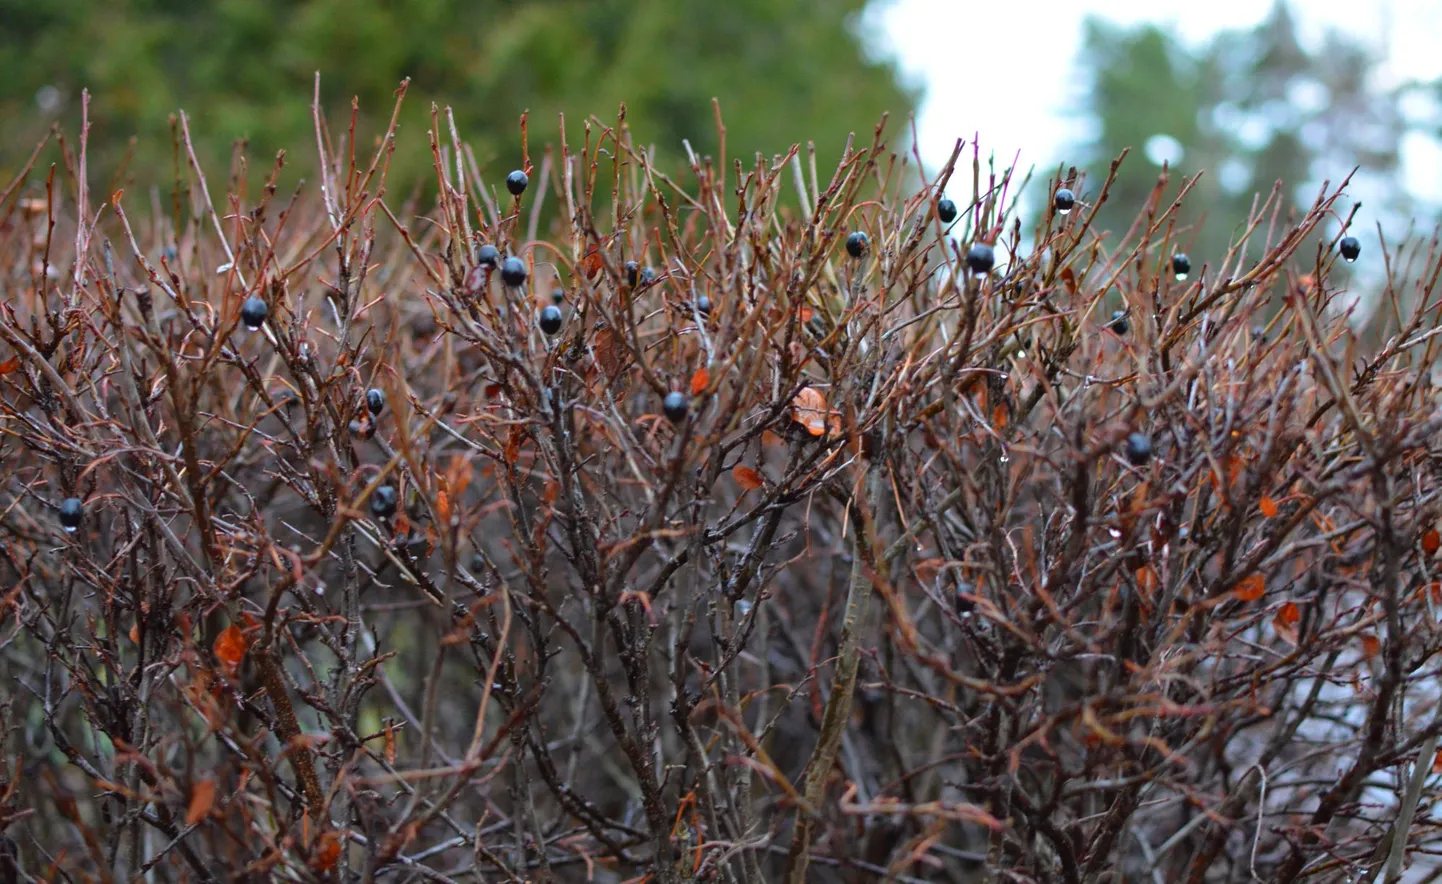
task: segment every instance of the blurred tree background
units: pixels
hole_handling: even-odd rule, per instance
[[[1279,2],[1255,29],[1225,31],[1200,44],[1188,43],[1174,31],[1151,24],[1123,28],[1096,17],[1087,21],[1078,65],[1085,96],[1079,107],[1092,136],[1076,146],[1068,161],[1089,172],[1086,197],[1096,195],[1112,159],[1125,147],[1133,148],[1099,217],[1099,230],[1124,231],[1156,183],[1162,158],[1169,159],[1173,173],[1166,198],[1175,197],[1184,177],[1205,170],[1182,215],[1184,223],[1206,225],[1183,233],[1180,244],[1199,269],[1204,261],[1215,267],[1244,226],[1255,193],[1268,194],[1276,181],[1284,181],[1284,220],[1289,210],[1311,204],[1323,177],[1337,181],[1355,166],[1362,167],[1351,193],[1372,203],[1356,234],[1375,243],[1371,222],[1384,212],[1407,216],[1414,211],[1399,175],[1399,144],[1409,125],[1400,108],[1409,93],[1435,90],[1435,84],[1406,83],[1380,89],[1374,74],[1380,61],[1368,47],[1347,34],[1330,32],[1316,48],[1305,47],[1292,8]],[[1038,205],[1050,195],[1037,190]]]
[[[76,132],[82,87],[92,92],[93,160],[98,179],[120,167],[130,137],[137,138],[128,170],[142,184],[167,180],[172,169],[168,118],[178,107],[187,110],[203,162],[224,164],[236,139],[248,139],[252,168],[263,174],[276,150],[286,148],[292,177],[313,166],[315,150],[309,102],[317,69],[333,135],[344,123],[352,95],[360,97],[364,144],[384,129],[400,79],[413,78],[403,117],[393,181],[412,181],[430,170],[425,138],[431,102],[454,108],[461,137],[473,143],[479,163],[508,170],[520,160],[518,116],[529,108],[533,145],[557,142],[557,112],[566,112],[570,141],[581,144],[581,122],[590,114],[612,121],[622,100],[638,140],[656,144],[667,160],[681,159],[683,137],[704,154],[718,146],[710,99],[721,99],[730,156],[770,155],[811,139],[822,156],[837,157],[848,132],[869,133],[884,110],[891,112],[893,133],[916,105],[917,93],[900,85],[894,67],[865,53],[856,23],[866,0],[279,0],[0,0],[0,118],[8,122],[0,141],[0,175],[14,172],[54,120]]]

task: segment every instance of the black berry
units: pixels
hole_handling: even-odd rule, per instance
[[[649,266],[642,269],[640,276],[641,283],[646,284],[653,283],[657,278],[657,274],[655,270]]]
[[[526,264],[518,257],[512,256],[506,258],[501,267],[501,273],[502,281],[508,286],[519,288],[525,284],[528,274]]]
[[[1126,459],[1135,466],[1140,466],[1148,463],[1152,455],[1152,444],[1150,439],[1145,435],[1139,432],[1134,432],[1127,437],[1124,448]]]
[[[1075,197],[1073,192],[1067,188],[1059,188],[1054,195],[1054,205],[1057,212],[1062,215],[1070,214],[1075,205]]]
[[[372,388],[366,392],[365,399],[367,408],[372,415],[379,415],[383,409],[385,404],[385,398],[383,393],[378,389]]]
[[[638,262],[631,260],[623,264],[623,270],[625,274],[628,285],[633,288],[639,283],[640,269]]]
[[[846,249],[849,255],[853,258],[861,258],[869,248],[869,238],[865,232],[859,231],[854,231],[847,237],[846,244]]]
[[[956,612],[960,615],[965,614],[972,610],[974,606],[973,600],[967,597],[975,594],[975,587],[970,583],[966,581],[958,581],[954,601]]]
[[[547,335],[555,335],[562,329],[563,319],[561,310],[556,305],[548,305],[540,311],[539,320],[539,328]]]
[[[711,311],[712,307],[709,297],[703,294],[698,297],[695,303],[697,312],[703,315],[709,315]]]
[[[666,417],[674,423],[679,423],[685,419],[688,409],[688,400],[684,393],[674,391],[667,394],[663,402],[663,410]]]
[[[968,250],[966,257],[967,266],[973,274],[981,275],[989,273],[994,265],[994,251],[993,247],[984,243],[974,243]]]
[[[73,532],[80,526],[83,516],[83,504],[80,499],[72,497],[64,500],[61,504],[59,510],[59,522],[67,532]]]
[[[397,509],[397,493],[394,487],[390,485],[384,485],[375,489],[370,500],[370,510],[375,519],[386,520],[392,517]]]
[[[1342,238],[1338,244],[1339,251],[1343,258],[1349,263],[1355,262],[1359,256],[1361,247],[1359,240],[1355,237],[1350,235]]]
[[[1107,327],[1116,334],[1120,336],[1126,335],[1129,330],[1129,324],[1125,311],[1119,310],[1112,313],[1112,318]]]
[[[528,177],[524,171],[520,170],[515,170],[508,175],[506,181],[506,185],[509,192],[514,196],[520,196],[527,188],[529,181]]]
[[[565,291],[562,289],[555,289],[552,293],[552,300],[554,304],[559,305],[565,302]]]
[[[957,216],[957,208],[954,202],[949,199],[940,199],[937,204],[937,217],[943,223],[949,224],[955,220]]]
[[[1188,256],[1183,253],[1175,253],[1172,257],[1172,268],[1177,280],[1186,280],[1191,270],[1191,262]]]
[[[258,296],[251,296],[244,303],[241,310],[241,318],[247,329],[254,331],[259,330],[266,320],[268,315],[268,307],[265,301]]]
[[[477,248],[476,257],[476,261],[477,265],[493,269],[500,263],[500,253],[497,247],[491,244],[484,244]]]

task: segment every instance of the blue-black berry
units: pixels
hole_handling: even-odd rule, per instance
[[[547,335],[555,335],[561,330],[563,323],[562,311],[556,305],[548,305],[540,311],[538,324],[543,333]]]
[[[695,304],[697,312],[704,316],[708,316],[710,314],[712,307],[709,297],[703,294],[697,297]]]
[[[247,329],[251,331],[258,331],[266,320],[268,315],[268,306],[262,298],[253,295],[244,302],[241,311],[241,318]]]
[[[629,260],[624,263],[623,268],[628,285],[633,288],[637,286],[640,276],[640,268],[639,263],[633,260]]]
[[[643,284],[648,284],[655,282],[658,276],[656,271],[652,268],[650,266],[643,268],[640,274],[640,282]]]
[[[663,410],[666,417],[674,423],[679,423],[685,419],[688,409],[688,400],[685,394],[678,391],[674,391],[667,394],[663,401]]]
[[[527,188],[529,181],[527,174],[521,170],[515,170],[508,175],[506,181],[506,185],[509,192],[514,196],[520,196]]]
[[[500,261],[500,253],[497,247],[491,244],[484,244],[479,246],[476,252],[476,263],[480,266],[495,269],[498,265]]]
[[[1120,336],[1126,335],[1129,330],[1129,323],[1125,311],[1119,310],[1113,313],[1110,321],[1107,327],[1116,334]]]
[[[1125,456],[1130,463],[1136,466],[1146,465],[1151,458],[1153,449],[1151,440],[1145,435],[1139,432],[1134,432],[1127,437],[1124,448]]]
[[[1342,238],[1338,244],[1339,251],[1343,258],[1349,263],[1355,262],[1359,256],[1361,247],[1359,240],[1355,237],[1349,235]]]
[[[979,242],[973,244],[968,250],[966,257],[966,262],[969,269],[973,274],[982,275],[989,273],[994,265],[994,250],[992,246]]]
[[[944,198],[938,201],[936,210],[938,218],[942,223],[949,224],[955,220],[957,216],[957,208],[955,204],[952,200]]]
[[[1059,215],[1066,215],[1070,213],[1075,205],[1075,195],[1069,188],[1059,188],[1054,195],[1054,206]]]
[[[365,396],[366,406],[369,411],[372,415],[379,415],[383,409],[385,404],[385,397],[381,390],[373,388],[367,391]]]
[[[1172,267],[1175,277],[1178,281],[1182,281],[1186,280],[1191,270],[1191,262],[1188,256],[1183,253],[1175,253],[1172,257]]]
[[[501,273],[502,281],[508,286],[518,288],[524,285],[528,275],[528,271],[525,262],[514,256],[506,258],[501,267]]]
[[[865,232],[861,231],[854,231],[847,237],[846,244],[846,249],[849,255],[853,258],[861,258],[869,248],[869,238]]]
[[[559,305],[565,302],[565,293],[564,289],[559,289],[559,288],[552,291],[552,300],[554,304]]]
[[[397,509],[397,493],[393,485],[382,485],[373,492],[370,501],[370,510],[375,519],[386,520],[392,517]]]
[[[80,499],[72,497],[64,500],[61,504],[59,510],[59,522],[65,530],[72,533],[78,529],[83,519],[83,504]]]

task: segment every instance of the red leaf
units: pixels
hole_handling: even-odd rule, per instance
[[[738,465],[732,469],[733,477],[744,490],[748,491],[764,487],[764,479],[757,471],[744,465]]]
[[[1300,618],[1300,611],[1295,602],[1287,601],[1274,617],[1273,627],[1278,636],[1295,647],[1298,643],[1298,637],[1297,624]]]
[[[1442,545],[1442,537],[1436,529],[1430,529],[1423,534],[1421,541],[1424,552],[1428,555],[1435,554]]]
[[[18,369],[20,362],[18,356],[14,356],[0,363],[0,375],[12,373]]]
[[[1363,634],[1361,638],[1363,657],[1369,659],[1375,657],[1380,651],[1380,642],[1375,636],[1368,634]]]
[[[1275,518],[1278,514],[1279,510],[1275,501],[1269,496],[1265,496],[1260,499],[1259,507],[1262,514],[1267,518]]]
[[[331,871],[337,864],[341,850],[341,836],[334,830],[326,830],[316,840],[309,866],[313,872],[322,873]]]
[[[228,675],[233,678],[238,675],[240,664],[244,657],[247,649],[247,640],[241,629],[234,624],[230,624],[216,639],[213,646],[214,653]]]
[[[1235,597],[1243,601],[1254,601],[1262,598],[1265,593],[1265,579],[1259,574],[1252,574],[1240,582],[1234,590]]]
[[[709,386],[710,382],[709,373],[706,367],[703,366],[697,370],[691,378],[690,387],[692,396],[700,396]]]
[[[203,779],[193,783],[191,796],[185,819],[186,825],[191,826],[195,825],[204,819],[208,814],[214,803],[216,790],[216,782],[212,779]]]

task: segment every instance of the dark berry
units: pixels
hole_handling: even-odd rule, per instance
[[[1054,205],[1057,212],[1062,215],[1066,215],[1070,213],[1075,205],[1075,197],[1073,192],[1067,188],[1059,188],[1054,195]]]
[[[663,402],[663,410],[666,417],[674,423],[679,423],[685,419],[688,409],[688,400],[685,394],[678,391],[674,391],[667,394]]]
[[[696,300],[695,304],[697,312],[702,315],[709,316],[712,306],[709,297],[705,295],[700,295]]]
[[[625,274],[628,285],[633,288],[639,283],[640,269],[638,262],[631,260],[623,264],[623,270]]]
[[[501,267],[501,279],[508,286],[518,288],[524,285],[528,275],[528,271],[525,262],[514,256],[506,258]]]
[[[268,315],[268,307],[265,301],[258,296],[251,296],[244,303],[241,310],[241,318],[247,329],[254,331],[259,330],[266,320]]]
[[[476,250],[476,261],[477,265],[493,269],[500,263],[500,253],[497,247],[491,244],[483,244]]]
[[[955,220],[957,216],[957,208],[954,202],[949,199],[941,199],[937,204],[936,210],[938,219],[943,223],[949,224]]]
[[[562,289],[555,289],[552,293],[552,300],[554,304],[559,305],[565,302],[565,291]]]
[[[80,526],[83,516],[83,504],[80,499],[72,497],[64,500],[61,504],[59,510],[59,522],[67,532],[73,532]]]
[[[1152,455],[1152,444],[1150,439],[1145,435],[1139,432],[1134,432],[1127,437],[1125,444],[1125,455],[1128,461],[1137,467],[1148,463]]]
[[[1342,238],[1338,244],[1339,251],[1343,258],[1349,263],[1355,262],[1359,256],[1361,247],[1359,240],[1355,237],[1350,235]]]
[[[954,597],[954,601],[956,612],[960,615],[970,612],[974,606],[974,601],[967,597],[975,595],[975,587],[970,583],[966,581],[959,581],[956,587],[956,592]]]
[[[562,311],[556,305],[548,305],[540,311],[539,320],[539,328],[547,335],[555,335],[561,330],[563,322]]]
[[[846,244],[846,249],[849,255],[853,258],[860,258],[865,254],[869,247],[869,238],[865,232],[859,231],[854,231],[847,237]]]
[[[391,518],[397,510],[397,493],[393,485],[384,485],[375,489],[370,500],[370,509],[373,516],[378,519],[385,520]]]
[[[367,391],[365,396],[366,406],[372,415],[379,415],[383,409],[385,404],[385,398],[383,393],[378,389],[372,388]]]
[[[1172,257],[1172,268],[1176,279],[1180,281],[1186,280],[1191,270],[1191,262],[1188,256],[1183,253],[1175,253]]]
[[[1112,318],[1107,327],[1116,334],[1120,336],[1126,335],[1129,330],[1129,323],[1125,311],[1119,310],[1112,313]]]
[[[994,250],[992,246],[979,242],[973,244],[968,250],[966,257],[967,266],[973,274],[982,275],[989,273],[994,265]]]
[[[506,185],[509,192],[514,196],[520,196],[527,188],[529,181],[527,174],[521,170],[515,170],[508,175],[506,181]]]
[[[655,270],[649,266],[642,269],[640,276],[641,283],[646,284],[653,283],[657,278],[657,274]]]

